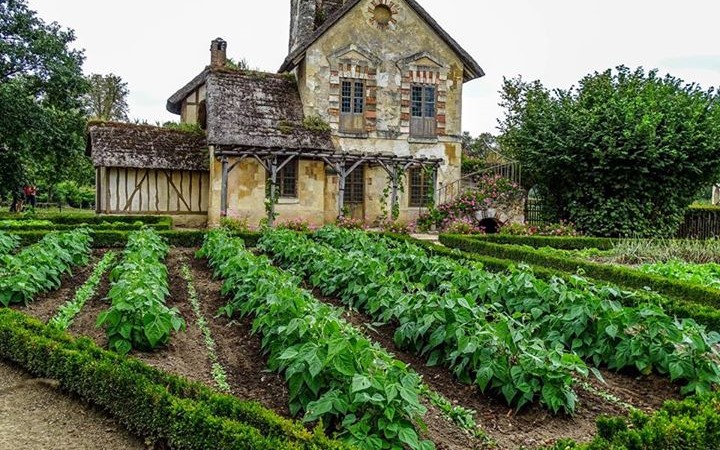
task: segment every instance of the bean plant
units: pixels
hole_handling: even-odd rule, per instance
[[[270,370],[282,372],[288,382],[291,414],[304,413],[304,420],[310,422],[321,420],[330,430],[338,430],[339,436],[359,448],[371,450],[408,448],[426,450],[435,448],[431,442],[420,439],[416,426],[422,427],[421,419],[426,411],[420,402],[420,377],[377,345],[372,343],[357,330],[341,318],[341,311],[320,302],[307,292],[298,287],[299,279],[275,268],[266,257],[254,255],[245,249],[240,239],[230,237],[224,230],[210,231],[198,256],[208,257],[215,276],[224,279],[223,294],[230,296],[230,301],[221,311],[229,316],[254,316],[253,330],[262,335],[262,347],[268,354]]]
[[[588,369],[579,357],[563,350],[561,345],[548,346],[541,340],[534,337],[522,324],[492,305],[482,305],[460,295],[442,295],[416,287],[407,290],[409,275],[401,271],[392,271],[383,258],[375,258],[361,251],[342,251],[313,242],[305,236],[283,230],[267,231],[259,243],[260,248],[273,255],[276,262],[301,274],[326,295],[336,296],[344,302],[371,315],[378,321],[396,324],[395,341],[399,347],[426,357],[429,365],[445,365],[462,381],[477,384],[482,391],[490,391],[503,396],[508,404],[519,409],[537,400],[553,412],[573,412],[576,405],[576,395],[573,389],[573,376],[587,377]]]
[[[110,273],[111,287],[108,294],[112,306],[98,316],[97,325],[105,327],[109,343],[109,348],[123,354],[133,349],[149,351],[168,343],[172,333],[185,329],[185,323],[177,309],[165,306],[165,300],[169,293],[167,268],[163,261],[169,250],[168,245],[156,231],[148,228],[129,233],[123,259]]]
[[[84,265],[88,263],[91,239],[87,229],[79,229],[71,232],[59,233],[48,233],[41,241],[24,249],[16,255],[6,257],[4,267],[0,268],[0,305],[5,306],[16,303],[28,304],[37,294],[58,288],[61,283],[61,278],[64,273],[70,273],[73,267]]]
[[[329,227],[319,231],[315,238],[348,251],[359,248],[371,256],[380,257],[395,271],[401,272],[411,281],[445,296],[463,295],[467,300],[495,306],[520,321],[525,329],[542,339],[550,347],[560,346],[596,366],[605,366],[616,370],[633,368],[644,374],[657,373],[670,376],[671,380],[684,382],[683,393],[705,393],[720,382],[719,354],[717,348],[720,338],[718,333],[708,332],[692,320],[678,320],[666,314],[659,306],[652,304],[641,304],[635,307],[622,306],[622,296],[633,295],[611,286],[597,287],[580,276],[573,276],[568,281],[555,277],[547,281],[536,278],[528,268],[520,268],[500,275],[483,270],[481,265],[466,261],[461,263],[448,258],[429,256],[423,248],[408,242],[399,242],[383,237],[372,237],[365,233]]]

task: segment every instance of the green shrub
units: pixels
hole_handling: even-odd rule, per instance
[[[6,309],[0,309],[0,358],[12,361],[36,376],[58,380],[61,388],[105,410],[130,430],[152,442],[165,444],[171,448],[196,450],[237,448],[243,449],[291,450],[350,449],[345,445],[329,439],[320,432],[310,433],[300,424],[285,419],[255,403],[216,393],[203,385],[155,369],[138,360],[123,357],[103,350],[87,339],[75,339],[66,333],[21,313]]]

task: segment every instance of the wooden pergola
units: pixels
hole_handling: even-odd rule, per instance
[[[338,217],[343,217],[345,187],[347,178],[351,173],[363,164],[370,166],[379,166],[387,173],[390,180],[391,194],[391,211],[395,209],[398,199],[398,192],[403,174],[413,167],[432,167],[432,185],[437,186],[437,173],[439,166],[444,163],[444,159],[409,156],[400,156],[384,153],[367,153],[329,152],[325,150],[304,150],[237,147],[215,150],[215,158],[222,164],[221,191],[221,217],[227,216],[228,195],[228,176],[244,159],[253,158],[269,173],[271,199],[277,199],[278,179],[278,174],[284,167],[295,159],[306,159],[323,161],[336,172],[339,178],[339,190],[337,203],[338,211]],[[268,213],[268,219],[271,224],[275,215],[275,202],[272,200]],[[231,165],[229,158],[237,158]]]

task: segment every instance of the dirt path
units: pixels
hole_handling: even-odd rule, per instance
[[[218,356],[228,375],[228,381],[233,394],[241,398],[253,399],[265,406],[285,416],[289,416],[289,397],[287,385],[282,376],[276,373],[267,371],[267,359],[262,353],[260,337],[251,333],[252,322],[249,318],[232,320],[224,316],[215,317],[219,309],[228,302],[221,294],[222,282],[211,278],[212,273],[205,260],[197,260],[188,256],[188,261],[201,304],[201,309],[207,320],[216,343]]]
[[[393,340],[394,328],[389,326],[367,328],[375,321],[360,312],[346,310],[345,318],[385,348],[393,352],[397,358],[409,364],[422,376],[429,387],[442,394],[454,403],[478,411],[476,421],[498,444],[500,449],[532,448],[553,443],[562,438],[571,438],[579,442],[589,441],[596,432],[595,422],[600,415],[623,415],[628,412],[620,406],[582,389],[576,388],[579,405],[574,416],[555,416],[537,405],[533,405],[518,413],[496,398],[484,395],[476,387],[460,383],[447,369],[440,367],[426,367],[424,359],[396,348]],[[598,381],[588,380],[595,387],[611,394],[635,407],[648,411],[658,408],[665,400],[679,397],[678,389],[671,382],[656,376],[636,377],[608,372],[602,372],[607,384]],[[324,297],[316,289],[313,295],[334,306],[345,307],[339,300]]]
[[[50,383],[34,380],[27,374],[4,361],[0,360],[0,449],[47,450],[89,449],[136,450],[146,449],[145,445],[112,419],[100,412],[69,396],[62,394]]]

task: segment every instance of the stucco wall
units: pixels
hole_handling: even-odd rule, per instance
[[[298,164],[298,198],[280,198],[275,208],[277,215],[276,222],[300,219],[312,225],[322,226],[325,222],[325,188],[326,180],[324,163],[320,161],[300,160]],[[265,206],[266,190],[266,171],[255,159],[245,159],[228,175],[228,217],[247,220],[250,226],[256,226],[267,217]],[[208,218],[210,225],[217,225],[220,221],[220,201],[222,185],[221,180],[222,167],[220,162],[214,161],[211,168],[212,183],[211,202]],[[231,166],[238,160],[230,157],[227,162]]]
[[[440,168],[438,176],[439,187],[460,178],[461,153],[460,138],[462,127],[461,123],[463,68],[461,60],[403,0],[393,1],[395,25],[387,29],[380,29],[372,23],[371,0],[360,3],[309,48],[306,57],[297,70],[298,84],[306,115],[321,117],[333,126],[333,140],[341,150],[353,152],[382,152],[445,159],[445,164]],[[438,87],[437,109],[438,127],[438,139],[414,139],[409,137],[408,96],[410,85],[414,80],[436,83]],[[359,136],[346,135],[338,130],[338,114],[339,100],[337,88],[340,79],[344,77],[359,77],[366,80],[366,133]],[[374,221],[380,213],[379,205],[387,178],[381,168],[367,171],[365,220]],[[408,208],[408,195],[400,195],[401,221],[413,220],[418,214],[418,208]],[[429,68],[433,78],[415,79],[418,67]],[[329,180],[327,198],[337,198],[337,181]],[[337,213],[335,207],[325,217],[334,217]],[[333,201],[327,201],[328,206],[335,205]]]

